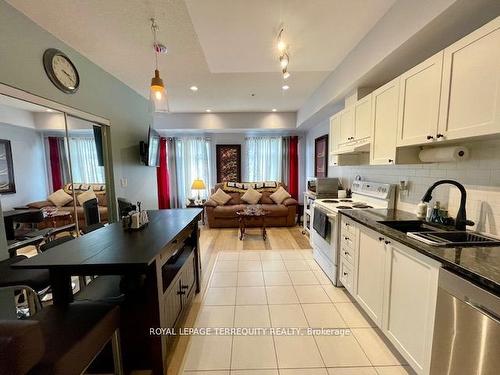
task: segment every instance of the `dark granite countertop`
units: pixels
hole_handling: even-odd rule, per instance
[[[406,234],[378,222],[381,221],[396,221],[419,220],[414,214],[398,210],[374,209],[366,209],[362,210],[340,210],[340,213],[382,234],[442,263],[443,267],[451,270],[469,280],[500,296],[500,246],[486,247],[466,247],[462,248],[452,247],[438,247],[429,245],[407,236]]]

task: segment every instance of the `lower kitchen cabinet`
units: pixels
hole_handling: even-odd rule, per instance
[[[383,236],[374,231],[364,227],[360,227],[357,256],[357,268],[355,277],[356,279],[355,298],[372,320],[380,326],[382,322],[382,317],[384,297],[384,285],[386,254],[386,249]]]
[[[440,264],[432,259],[421,254],[416,251],[401,244],[390,241],[387,247],[387,253],[384,309],[382,329],[391,342],[396,346],[408,362],[420,374],[429,374],[431,353],[438,284],[438,276]]]
[[[340,262],[340,280],[366,313],[377,325],[414,370],[420,375],[429,375],[433,335],[440,263],[363,225],[351,222],[350,226],[356,226],[359,231],[356,247],[353,251],[355,255],[354,266],[341,255]]]

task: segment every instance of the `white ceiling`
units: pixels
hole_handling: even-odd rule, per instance
[[[132,88],[146,97],[154,66],[149,18],[155,16],[160,27],[159,40],[168,46],[168,55],[160,57],[160,71],[169,91],[170,110],[174,112],[200,112],[210,109],[214,112],[227,112],[268,111],[275,107],[279,111],[296,111],[327,76],[371,29],[396,0],[167,0],[86,0],[6,0],[45,29]],[[290,45],[290,91],[281,91],[282,81],[274,45],[276,34],[281,23],[285,24],[287,41]],[[190,85],[198,85],[199,91],[194,93],[189,90]]]

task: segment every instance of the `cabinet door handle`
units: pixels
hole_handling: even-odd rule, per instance
[[[343,272],[343,275],[346,276],[349,274],[347,272]]]
[[[431,135],[428,135],[427,138],[427,140],[430,140],[435,138]]]
[[[386,245],[391,243],[391,241],[388,241],[386,240],[384,241]]]
[[[189,285],[183,285],[182,284],[181,289],[188,289],[189,287]]]
[[[344,235],[344,240],[348,241],[351,239],[349,237],[345,236]]]
[[[350,224],[346,222],[345,225],[346,226],[350,226]]]
[[[379,239],[378,237],[379,241],[383,241],[386,239],[383,237],[379,237]]]
[[[184,291],[179,291],[178,290],[177,295],[184,295],[187,293]]]
[[[344,251],[344,255],[350,255],[350,253],[346,251]]]
[[[437,134],[436,137],[439,138],[444,138],[444,135],[442,134]]]
[[[393,163],[393,159],[388,159],[388,162],[392,164]]]

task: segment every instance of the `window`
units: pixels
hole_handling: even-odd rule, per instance
[[[69,137],[69,148],[70,152],[73,181],[76,183],[105,183],[104,167],[99,165],[95,140],[93,137]]]
[[[198,192],[191,189],[192,182],[196,179],[201,179],[204,181],[206,188],[199,191],[201,198],[205,199],[208,197],[209,187],[212,180],[211,176],[210,149],[210,139],[202,137],[191,137],[187,138],[175,138],[176,160],[176,170],[178,199],[181,204],[185,205],[188,198],[192,198],[197,197]]]
[[[246,146],[246,161],[247,181],[282,181],[282,137],[247,137],[245,142]]]

